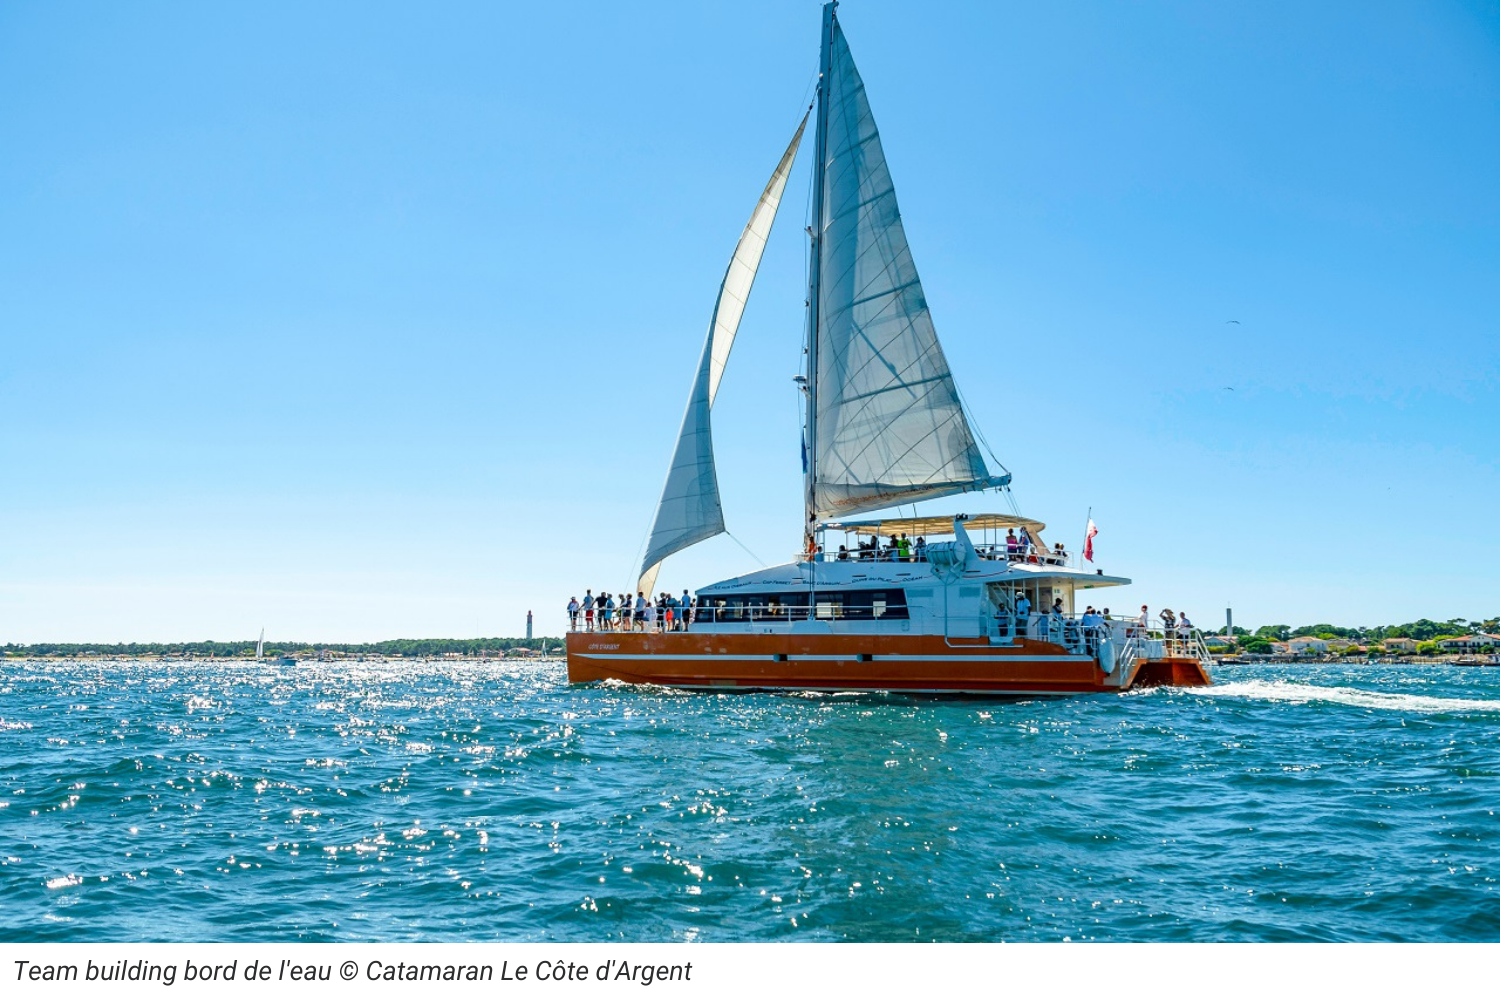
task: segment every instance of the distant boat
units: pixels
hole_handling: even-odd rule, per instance
[[[861,690],[1018,695],[1119,691],[1143,684],[1210,684],[1211,660],[1196,631],[1079,613],[1076,591],[1129,584],[1130,580],[1095,572],[1041,541],[1042,522],[1012,514],[868,517],[868,513],[966,492],[1006,489],[1012,477],[989,471],[939,343],[904,230],[878,132],[832,2],[823,8],[811,208],[805,351],[802,462],[805,481],[800,555],[792,562],[702,587],[691,610],[668,597],[646,611],[657,618],[643,631],[595,630],[592,613],[566,637],[568,676],[574,682],[617,680],[712,690]],[[809,108],[752,212],[724,277],[635,589],[654,603],[658,570],[667,557],[726,530],[716,477],[710,411],[809,116]],[[1001,367],[1006,379],[1035,374],[1024,347],[1015,346],[1017,364]],[[1016,415],[1030,429],[1053,414],[1051,407]],[[848,544],[830,552],[824,540],[836,531]],[[668,614],[675,618],[670,629],[657,628]]]
[[[298,661],[294,658],[289,656],[283,656],[275,657],[267,661],[264,656],[264,628],[263,628],[256,646],[256,651],[255,658],[257,662],[267,662],[272,665],[285,666],[295,665]]]

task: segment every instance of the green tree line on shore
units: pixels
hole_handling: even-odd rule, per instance
[[[1343,639],[1365,646],[1376,646],[1387,639],[1408,638],[1424,644],[1477,632],[1500,633],[1500,616],[1482,620],[1449,619],[1441,622],[1423,618],[1407,624],[1351,627],[1320,623],[1295,627],[1279,624],[1261,626],[1253,631],[1237,626],[1231,632],[1238,648],[1245,652],[1271,652],[1271,642],[1309,636],[1325,639]],[[325,651],[351,656],[433,657],[451,653],[467,656],[514,649],[559,650],[564,641],[554,636],[531,639],[495,637],[470,639],[397,639],[371,643],[329,643],[294,641],[266,641],[266,656],[311,655]],[[212,641],[177,643],[52,643],[8,644],[0,647],[6,656],[190,656],[202,658],[238,658],[254,656],[256,640]]]
[[[1464,637],[1479,632],[1493,634],[1500,630],[1500,616],[1482,620],[1468,620],[1459,618],[1437,621],[1423,618],[1406,624],[1367,627],[1363,626],[1349,627],[1323,623],[1293,627],[1279,624],[1262,626],[1252,631],[1237,627],[1232,630],[1236,646],[1241,651],[1249,653],[1268,653],[1272,651],[1272,642],[1284,642],[1301,637],[1313,637],[1325,640],[1344,640],[1370,651],[1379,651],[1384,641],[1392,639],[1409,639],[1418,643],[1417,651],[1424,654],[1438,652],[1437,642],[1443,639]]]
[[[400,639],[361,644],[290,641],[265,642],[265,656],[314,655],[320,652],[331,652],[351,656],[366,655],[426,657],[455,653],[466,656],[478,656],[482,653],[520,649],[560,649],[562,642],[561,638],[541,637],[534,639],[496,637],[472,639]],[[255,656],[256,639],[244,641],[211,641],[176,643],[51,643],[7,644],[0,649],[6,656],[191,656],[201,658],[241,658]]]
[[[1253,635],[1276,641],[1285,641],[1299,637],[1315,637],[1325,639],[1345,639],[1358,642],[1380,641],[1392,638],[1409,638],[1420,642],[1467,635],[1477,632],[1494,633],[1500,629],[1500,616],[1487,619],[1470,621],[1460,618],[1438,621],[1423,618],[1408,624],[1367,627],[1346,627],[1323,623],[1301,626],[1294,628],[1284,625],[1265,625],[1255,630]],[[1252,635],[1244,629],[1235,628],[1235,635]]]

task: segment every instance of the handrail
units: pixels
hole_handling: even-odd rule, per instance
[[[1098,657],[1103,638],[1115,643],[1116,663],[1127,670],[1138,658],[1185,657],[1207,664],[1213,663],[1198,628],[1168,627],[1157,618],[1143,628],[1138,619],[1099,615],[1101,624],[1083,624],[1083,615],[1058,615],[1048,611],[1028,614],[1022,619],[1006,608],[992,616],[980,616],[978,634],[1011,646],[1020,638],[1051,642],[1077,654]],[[721,608],[705,602],[688,606],[614,608],[610,620],[605,620],[596,605],[592,620],[581,609],[567,630],[583,632],[647,632],[688,631],[705,624],[751,625],[784,624],[806,621],[873,623],[911,621],[911,609],[905,605],[870,607],[829,602],[806,604],[772,604]]]
[[[902,603],[879,607],[849,606],[832,602],[796,605],[780,603],[754,606],[720,607],[703,602],[685,608],[680,605],[673,607],[615,608],[607,621],[595,607],[593,618],[581,609],[567,631],[680,631],[698,624],[751,624],[813,620],[858,622],[909,620],[909,608]],[[665,618],[668,612],[673,616],[669,624]]]
[[[844,548],[840,551],[820,550],[811,554],[804,550],[793,554],[793,562],[891,562],[900,563],[927,562],[925,546],[919,547],[913,543],[905,556],[899,555],[899,549],[886,545],[874,549]],[[1070,568],[1075,568],[1076,562],[1071,553],[1039,550],[1025,545],[1012,553],[1003,544],[974,544],[975,552],[981,560]]]

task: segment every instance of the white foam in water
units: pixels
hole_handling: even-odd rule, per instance
[[[1500,713],[1500,700],[1444,698],[1342,687],[1330,687],[1292,682],[1251,680],[1202,688],[1185,689],[1197,695],[1209,697],[1246,698],[1302,704],[1313,702],[1326,702],[1363,708],[1399,711],[1420,714],[1456,713]]]

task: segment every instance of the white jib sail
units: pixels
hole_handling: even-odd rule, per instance
[[[826,93],[828,115],[822,227],[814,502],[819,520],[998,484],[990,477],[966,418],[934,328],[901,221],[893,185],[863,85],[842,32],[835,21]]]
[[[637,590],[651,596],[662,560],[672,554],[725,530],[713,455],[710,413],[807,121],[805,115],[764,190],[741,235],[722,282],[672,460],[647,544]]]

